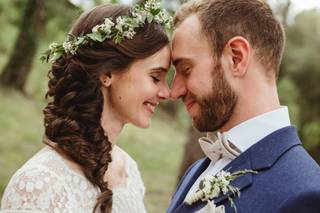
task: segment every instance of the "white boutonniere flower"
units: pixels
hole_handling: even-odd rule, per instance
[[[236,187],[230,185],[230,182],[243,175],[249,173],[257,174],[257,172],[252,170],[242,170],[232,173],[223,170],[215,175],[207,175],[200,181],[199,186],[195,193],[188,195],[185,201],[189,205],[191,205],[199,200],[204,201],[208,201],[208,204],[206,208],[216,209],[214,203],[209,201],[220,196],[221,195],[225,195],[230,192],[234,196],[240,196],[240,190]],[[237,211],[236,207],[234,203],[233,198],[229,195],[228,199],[232,207]],[[218,212],[216,211],[210,211],[213,212]]]

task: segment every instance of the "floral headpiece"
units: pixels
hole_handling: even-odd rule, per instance
[[[108,17],[104,18],[104,23],[93,27],[92,32],[88,34],[81,36],[77,37],[69,34],[67,41],[61,44],[55,43],[56,42],[50,44],[48,49],[41,58],[40,58],[42,62],[53,62],[61,57],[62,55],[67,54],[75,55],[78,49],[78,48],[91,42],[102,42],[108,39],[112,39],[117,44],[121,43],[125,39],[133,39],[134,35],[136,34],[135,29],[143,26],[147,22],[149,23],[154,22],[160,24],[164,26],[168,29],[170,29],[172,25],[172,17],[168,14],[166,10],[161,8],[160,2],[157,0],[148,0],[143,4],[135,6],[130,12],[129,16],[120,16],[116,18],[116,23],[112,21],[112,19]]]

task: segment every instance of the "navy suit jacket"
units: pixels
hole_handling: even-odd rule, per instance
[[[238,213],[269,213],[273,212],[290,213],[320,213],[320,168],[317,163],[313,160],[302,146],[295,128],[290,126],[278,130],[267,136],[248,149],[227,165],[224,169],[233,172],[245,169],[255,170],[259,174],[246,174],[234,180],[231,185],[238,187],[241,192],[240,197],[235,197],[234,200]],[[183,202],[187,193],[200,174],[207,168],[210,162],[209,158],[203,158],[192,165],[185,174],[172,198],[171,203],[166,213],[192,213],[204,207],[208,202],[198,201],[192,205],[188,205]],[[226,196],[221,196],[213,200],[217,206],[224,205],[226,213],[235,212],[234,208],[232,208]]]

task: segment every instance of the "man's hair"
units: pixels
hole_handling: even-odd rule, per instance
[[[271,9],[267,4],[261,0],[192,0],[180,6],[182,7],[176,12],[174,20],[175,27],[178,27],[189,15],[196,14],[200,20],[202,31],[211,43],[213,47],[213,52],[217,59],[221,57],[224,47],[230,39],[236,36],[241,36],[247,39],[261,64],[268,70],[273,70],[273,73],[266,73],[269,75],[278,75],[281,60],[283,52],[285,39],[283,27],[276,18]]]

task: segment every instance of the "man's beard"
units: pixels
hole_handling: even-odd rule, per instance
[[[194,118],[193,123],[194,125],[199,131],[204,132],[216,131],[225,125],[230,119],[234,112],[234,109],[237,103],[238,98],[236,94],[232,89],[226,79],[220,62],[218,61],[212,72],[212,77],[213,81],[212,90],[211,94],[204,98],[200,99],[195,98],[200,107],[200,111],[199,115]],[[196,97],[192,94],[193,98]]]

